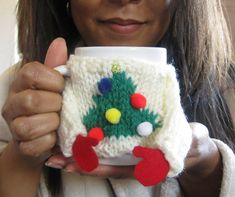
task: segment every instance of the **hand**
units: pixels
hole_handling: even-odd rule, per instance
[[[185,169],[183,174],[182,172],[181,179],[185,176],[189,176],[202,177],[206,176],[213,172],[217,167],[221,160],[219,152],[216,146],[212,140],[209,136],[207,128],[203,125],[199,123],[190,123],[191,129],[192,127],[193,139],[192,144],[186,159],[185,162]],[[100,165],[94,170],[88,173],[81,170],[74,162],[72,158],[65,158],[61,153],[57,153],[48,160],[47,165],[56,168],[64,169],[69,172],[76,172],[80,173],[94,176],[109,177],[127,177],[125,178],[133,177],[134,171],[134,166],[120,166],[122,167]]]
[[[2,110],[2,114],[8,124],[12,134],[13,138],[10,144],[14,144],[16,152],[25,160],[30,163],[42,164],[50,153],[51,148],[55,145],[56,139],[56,134],[55,132],[59,124],[59,119],[58,112],[60,111],[62,98],[61,93],[64,87],[64,79],[59,73],[52,68],[61,64],[65,64],[67,60],[67,48],[64,40],[60,38],[54,40],[48,49],[44,64],[37,62],[31,62],[24,65],[19,71],[15,79],[10,88],[8,97]]]
[[[207,128],[203,125],[199,123],[191,123],[190,125],[192,129],[193,137],[191,148],[189,152],[185,161],[185,169],[183,173],[178,177],[180,184],[185,196],[196,197],[198,196],[213,197],[219,196],[221,186],[222,176],[222,161],[221,156],[217,147],[213,141],[209,136]]]
[[[46,165],[53,168],[62,169],[69,173],[77,173],[85,175],[102,177],[105,178],[133,178],[134,168],[136,166],[115,166],[103,165],[99,165],[97,168],[90,172],[86,172],[80,169],[74,161],[73,158],[68,158],[64,157],[62,153],[57,149],[57,153],[50,157],[46,163]]]
[[[207,176],[214,171],[216,167],[220,162],[221,160],[219,151],[217,147],[213,141],[209,136],[208,129],[203,125],[199,123],[190,123],[190,126],[192,130],[193,138],[190,150],[189,151],[185,161],[185,172],[189,175],[200,177],[204,177]]]

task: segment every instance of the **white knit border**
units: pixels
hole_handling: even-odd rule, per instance
[[[215,139],[212,140],[216,143],[216,144],[222,156],[223,168],[223,175],[221,188],[220,197],[234,197],[235,195],[235,156],[231,149],[226,144],[219,140]]]

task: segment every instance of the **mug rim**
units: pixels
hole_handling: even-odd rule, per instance
[[[75,52],[74,55],[84,57],[91,57],[118,58],[128,58],[139,59],[147,61],[154,63],[161,63],[166,64],[167,62],[167,52],[166,48],[160,47],[145,47],[139,46],[141,47],[131,46],[93,46],[89,47],[79,47],[75,48]]]

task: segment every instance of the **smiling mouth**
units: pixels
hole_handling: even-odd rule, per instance
[[[99,20],[98,22],[103,25],[110,30],[115,33],[120,34],[130,34],[139,31],[146,23],[147,22],[143,22],[130,19],[125,20],[117,18],[112,18],[114,19],[103,20]]]

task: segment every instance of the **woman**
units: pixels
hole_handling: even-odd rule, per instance
[[[22,54],[21,68],[13,73],[6,73],[1,78],[1,88],[2,100],[6,100],[2,110],[3,116],[8,125],[9,130],[2,119],[0,134],[2,153],[0,159],[0,192],[2,196],[35,196],[37,193],[42,196],[48,196],[43,179],[40,181],[44,163],[51,168],[65,169],[60,175],[59,171],[44,167],[50,193],[54,196],[70,196],[74,195],[89,196],[214,196],[234,196],[235,192],[231,185],[235,180],[235,157],[231,149],[234,150],[235,134],[232,122],[234,115],[234,106],[230,105],[234,102],[234,68],[232,64],[232,57],[231,45],[221,6],[220,0],[187,0],[183,1],[175,0],[95,0],[91,1],[75,0],[66,1],[40,0],[19,0],[18,11],[19,37],[19,47]],[[180,82],[182,98],[182,104],[189,121],[199,123],[191,123],[194,139],[185,164],[185,172],[176,178],[167,180],[161,184],[153,187],[143,187],[131,178],[133,171],[132,167],[123,167],[101,166],[91,173],[87,174],[76,168],[73,162],[67,160],[55,150],[56,136],[56,130],[59,124],[59,113],[61,106],[61,93],[64,87],[64,78],[52,68],[65,63],[67,59],[67,49],[63,39],[56,37],[64,37],[70,54],[79,43],[88,46],[105,45],[162,46],[168,49],[168,61],[176,67]],[[9,81],[9,77],[14,74],[15,78]],[[224,94],[229,97],[225,102]],[[59,184],[62,177],[63,187]],[[5,95],[9,88],[7,99]]]

